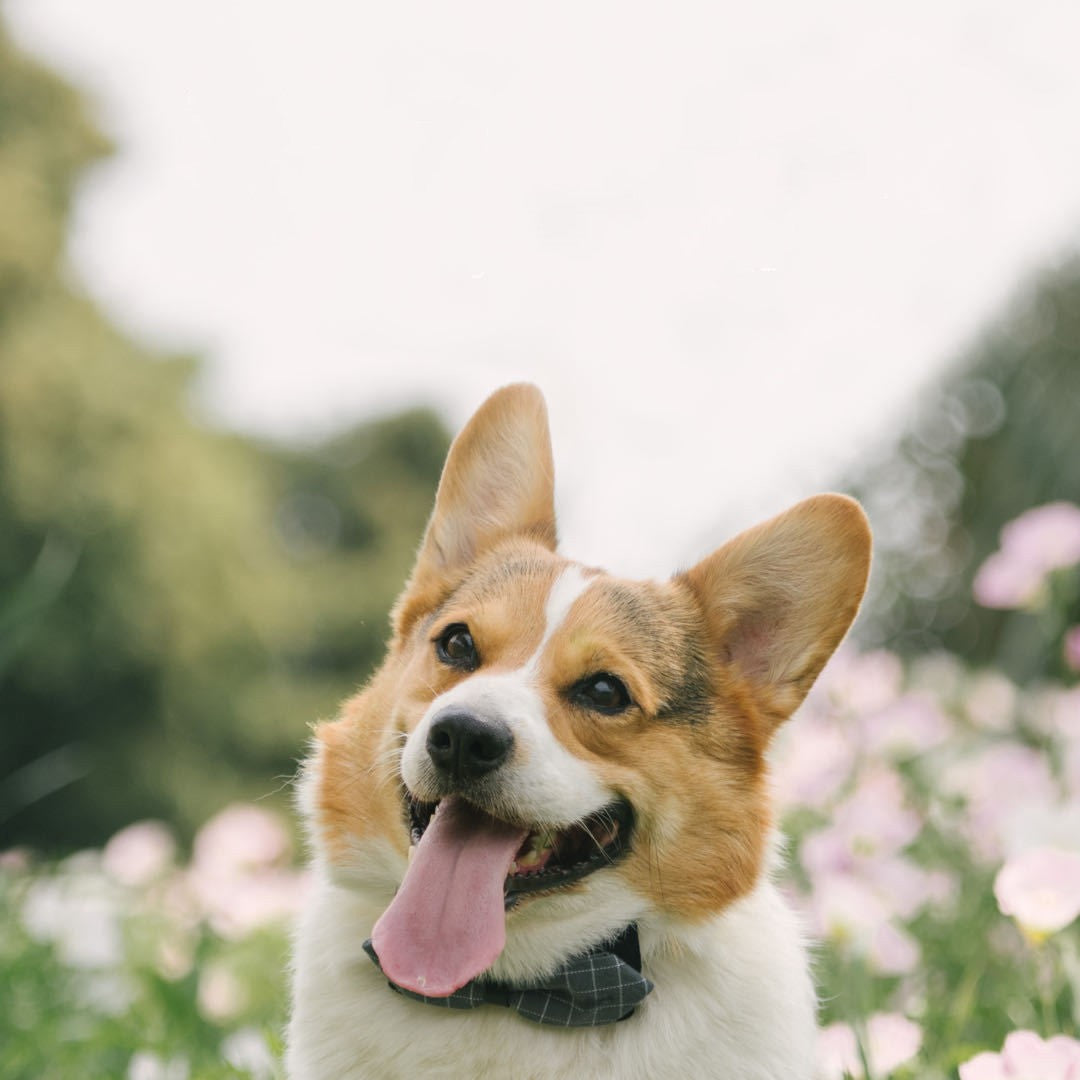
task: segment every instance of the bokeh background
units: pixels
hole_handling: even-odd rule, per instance
[[[892,12],[836,0],[817,5],[547,5],[529,12],[476,1],[441,8],[193,2],[167,8],[124,0],[7,0],[0,8],[0,853],[6,930],[0,930],[0,1077],[274,1075],[283,1007],[281,923],[302,891],[288,790],[311,723],[329,716],[380,660],[389,606],[411,564],[451,433],[494,386],[525,377],[543,387],[551,409],[564,549],[621,573],[661,575],[698,557],[735,530],[817,489],[849,490],[867,506],[878,541],[872,588],[853,640],[777,753],[779,796],[794,843],[790,886],[822,938],[828,1074],[942,1076],[1021,1030],[1077,1036],[1077,926],[1032,931],[993,890],[997,873],[1027,852],[1080,850],[1080,161],[1080,8],[1043,0],[1023,6],[912,3]],[[1047,890],[1068,897],[1076,867]],[[82,937],[115,947],[80,953]]]

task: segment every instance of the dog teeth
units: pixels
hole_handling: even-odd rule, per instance
[[[544,852],[534,847],[516,859],[516,868],[526,870],[538,864]]]

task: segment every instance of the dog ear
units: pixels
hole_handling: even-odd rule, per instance
[[[868,520],[858,503],[844,495],[828,494],[807,499],[774,518],[745,531],[676,579],[690,587],[704,611],[716,659],[747,682],[772,730],[797,708],[853,621],[866,586],[872,544]]]
[[[394,611],[394,629],[402,635],[420,612],[431,609],[467,567],[499,541],[510,536],[526,536],[554,551],[557,541],[554,507],[554,471],[546,408],[542,394],[534,385],[521,383],[500,388],[484,402],[452,444],[440,480],[435,503],[411,578]]]

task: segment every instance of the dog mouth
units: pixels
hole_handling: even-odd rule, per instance
[[[525,895],[556,890],[581,880],[597,870],[614,865],[629,849],[634,825],[633,811],[627,799],[618,798],[580,821],[566,826],[536,824],[530,828],[515,855],[504,882],[504,904],[508,910]],[[441,802],[424,802],[407,795],[411,841],[414,846],[418,844],[431,821],[439,811]]]
[[[435,802],[415,801],[403,787],[404,805],[412,836],[409,865],[391,903],[374,924],[370,940],[384,973],[394,984],[425,996],[446,997],[491,967],[506,945],[507,913],[517,905],[570,887],[603,867],[612,866],[628,849],[635,820],[629,803],[620,798],[572,824],[509,821],[496,817],[460,794],[450,794]]]

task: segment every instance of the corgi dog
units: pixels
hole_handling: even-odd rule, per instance
[[[334,721],[319,726],[301,776],[299,801],[311,835],[314,885],[296,936],[286,1070],[293,1080],[518,1080],[809,1079],[815,1075],[816,1001],[800,926],[772,880],[779,859],[765,763],[771,738],[802,700],[851,624],[864,593],[872,547],[867,521],[856,501],[832,493],[811,498],[740,535],[668,581],[630,581],[575,562],[557,552],[552,456],[544,401],[537,388],[522,384],[500,389],[485,402],[451,446],[413,572],[392,613],[392,634],[384,664]],[[626,529],[644,508],[626,506]]]

